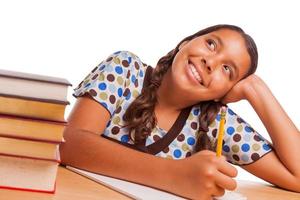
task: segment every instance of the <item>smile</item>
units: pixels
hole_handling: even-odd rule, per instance
[[[203,81],[199,73],[196,68],[192,62],[188,61],[188,65],[189,71],[192,73],[190,73],[197,82],[198,83],[203,86],[204,86]]]

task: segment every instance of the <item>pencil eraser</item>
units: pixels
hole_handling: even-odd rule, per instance
[[[226,106],[222,106],[221,108],[221,112],[226,112],[226,108],[227,110]]]

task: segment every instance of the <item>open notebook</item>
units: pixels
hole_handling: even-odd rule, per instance
[[[177,196],[173,194],[145,186],[122,180],[89,172],[72,167],[68,166],[67,165],[67,169],[68,169],[86,177],[119,192],[134,199],[143,200],[154,200],[152,199],[159,200],[184,200],[184,198]],[[247,198],[238,193],[234,192],[230,192],[226,191],[225,195],[221,197],[215,198],[215,200],[247,200]]]

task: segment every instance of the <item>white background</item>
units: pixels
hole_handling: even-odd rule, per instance
[[[118,50],[129,50],[135,53],[146,63],[155,66],[159,58],[175,47],[181,39],[205,27],[221,23],[234,24],[240,26],[255,39],[259,52],[259,64],[257,73],[269,86],[276,97],[299,129],[300,125],[299,92],[300,62],[299,64],[300,28],[299,22],[300,16],[299,7],[296,1],[223,1],[210,0],[204,1],[197,0],[181,1],[172,0],[158,1],[135,1],[131,0],[115,1],[93,1],[89,0],[75,1],[54,0],[50,1],[33,0],[21,1],[11,0],[7,1],[0,1],[0,68],[19,71],[66,78],[73,84],[73,88],[99,63],[110,54]],[[252,108],[246,101],[241,101],[230,106],[259,132],[265,137],[269,138],[267,132]],[[259,180],[240,169],[238,179]],[[76,99],[71,96],[71,87],[69,93],[69,100],[71,104],[67,110],[67,116]]]

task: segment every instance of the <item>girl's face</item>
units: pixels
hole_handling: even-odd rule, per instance
[[[246,75],[250,67],[250,57],[247,51],[243,37],[238,32],[227,29],[222,29],[200,36],[182,44],[172,63],[171,73],[172,81],[176,86],[184,95],[187,99],[197,102],[218,99],[222,98],[234,85]]]

